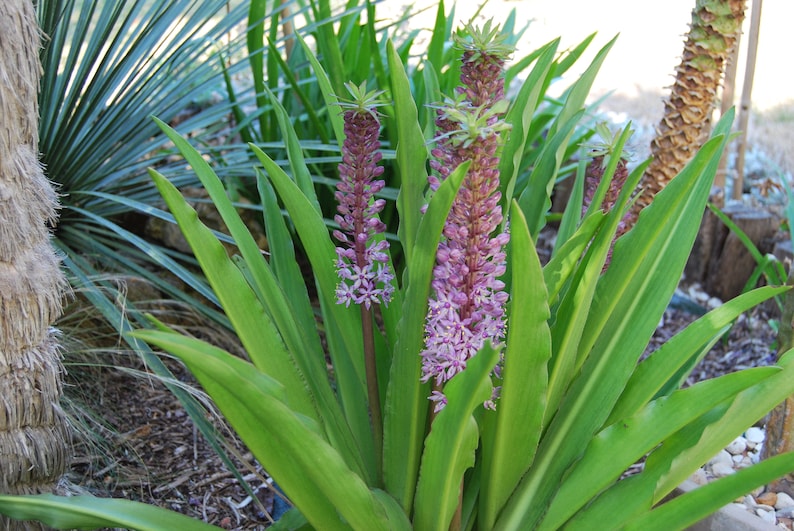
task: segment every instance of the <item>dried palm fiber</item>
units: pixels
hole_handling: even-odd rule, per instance
[[[0,3],[0,163],[0,493],[26,493],[52,491],[65,470],[70,448],[69,431],[58,405],[61,388],[61,365],[56,332],[50,326],[61,312],[61,300],[66,284],[56,255],[50,243],[48,225],[56,219],[56,197],[38,161],[38,116],[37,93],[41,70],[38,60],[40,38],[32,2],[28,0],[8,0]],[[0,519],[0,529],[37,529],[35,524]]]
[[[652,160],[640,182],[641,191],[633,208],[634,218],[684,167],[708,138],[711,127],[710,120],[725,66],[737,41],[745,12],[745,0],[696,0],[696,6],[692,12],[692,19],[682,55],[668,99],[664,103],[664,113],[651,144]]]

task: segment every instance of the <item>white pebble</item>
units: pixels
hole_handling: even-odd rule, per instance
[[[786,508],[794,507],[794,500],[791,496],[784,492],[780,492],[777,496],[777,500],[775,504],[775,508],[779,510]]]
[[[723,477],[734,474],[735,471],[732,465],[720,462],[714,463],[711,468],[711,473],[716,477]]]
[[[708,483],[708,477],[704,469],[700,468],[694,472],[688,479],[697,485],[704,485]]]
[[[708,464],[713,467],[717,464],[725,464],[731,466],[733,462],[732,456],[725,450],[721,450],[718,454],[716,454],[713,458],[709,460]]]
[[[715,297],[710,297],[707,302],[707,306],[711,309],[713,309],[721,306],[723,303],[719,298]]]
[[[756,427],[751,427],[745,432],[744,436],[748,442],[752,442],[756,444],[759,444],[763,442],[765,438],[765,433],[763,429]]]
[[[747,468],[758,462],[757,461],[753,461],[752,457],[748,456],[734,456],[737,457],[742,457],[739,461],[735,463],[735,468],[740,469]]]
[[[726,447],[725,450],[732,455],[737,456],[741,454],[746,450],[747,446],[747,441],[743,436],[739,436]]]
[[[777,521],[775,513],[773,512],[766,511],[760,508],[756,508],[755,513],[762,519],[766,522],[776,526]]]

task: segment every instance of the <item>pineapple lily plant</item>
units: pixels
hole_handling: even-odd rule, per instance
[[[545,221],[554,179],[574,125],[583,118],[578,108],[563,107],[531,166],[524,164],[533,113],[553,73],[556,41],[538,51],[535,65],[513,101],[504,99],[503,70],[510,51],[492,24],[480,28],[467,26],[456,39],[462,61],[460,88],[433,108],[436,126],[427,145],[401,58],[390,45],[387,51],[391,83],[382,94],[352,84],[339,112],[330,114],[341,150],[335,230],[329,231],[298,143],[288,141],[291,174],[252,143],[269,244],[267,256],[256,246],[210,165],[186,140],[159,122],[208,190],[239,248],[239,256],[231,257],[169,181],[153,170],[151,175],[182,230],[248,354],[247,361],[163,326],[133,335],[182,359],[294,506],[273,527],[281,529],[641,529],[682,529],[746,492],[794,469],[794,456],[781,455],[667,502],[667,495],[690,474],[794,391],[792,355],[782,355],[778,366],[749,369],[681,388],[687,372],[742,312],[788,288],[766,287],[751,291],[701,317],[646,359],[640,360],[684,269],[730,127],[730,114],[715,126],[713,137],[612,246],[645,163],[628,173],[622,155],[630,130],[608,138],[609,148],[598,155],[599,181],[585,193],[585,171],[579,172],[550,261],[542,265],[534,243]],[[0,512],[16,518],[36,518],[56,527],[122,526],[141,529],[202,529],[210,526],[164,510],[119,499],[0,496]],[[378,137],[382,110],[398,127],[394,170],[399,183],[397,235],[387,234],[381,220],[384,167]],[[311,263],[318,299],[313,302],[296,262],[295,236]],[[644,459],[642,472],[622,478],[628,468]],[[615,173],[626,182],[613,194]],[[284,138],[296,137],[284,119]]]

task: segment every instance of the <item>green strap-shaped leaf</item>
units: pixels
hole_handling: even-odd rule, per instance
[[[196,213],[186,202],[178,190],[159,173],[150,170],[153,179],[188,242],[243,345],[254,364],[264,372],[276,378],[284,384],[292,407],[312,419],[319,420],[318,413],[307,390],[304,377],[298,372],[296,364],[285,347],[277,328],[262,306],[243,275],[227,255],[225,249],[209,230],[200,222]]]
[[[264,56],[265,52],[264,33],[264,26],[266,14],[266,0],[252,0],[249,7],[248,28],[246,33],[249,62],[255,90],[257,107],[261,109],[265,108],[268,102],[264,91],[266,86],[264,77],[265,73],[264,69],[265,65]],[[262,135],[268,130],[267,115],[263,113],[259,115],[260,129]]]
[[[701,382],[689,388],[677,391],[668,397],[657,399],[643,408],[634,416],[622,419],[600,433],[592,440],[580,461],[576,463],[565,479],[537,530],[552,531],[558,529],[583,506],[620,477],[622,473],[665,439],[674,433],[721,403],[732,398],[738,393],[780,371],[773,367],[763,367],[730,374],[711,380]]]
[[[390,521],[383,505],[386,499],[374,495],[362,477],[349,468],[340,454],[321,435],[319,426],[298,414],[282,401],[282,386],[247,362],[200,340],[165,331],[140,331],[137,336],[179,357],[187,366],[258,460],[316,529],[408,529],[408,522],[405,516],[402,522]],[[399,514],[391,508],[388,515]]]
[[[579,357],[583,362],[580,373],[569,387],[541,443],[535,463],[521,483],[497,522],[499,528],[526,528],[536,525],[567,470],[583,452],[595,433],[601,428],[649,340],[679,280],[698,229],[725,139],[724,134],[732,117],[730,113],[714,129],[719,136],[707,142],[690,163],[641,215],[634,229],[617,241],[610,267],[599,281],[585,328],[578,343]]]
[[[406,512],[410,514],[413,501],[428,410],[429,384],[421,384],[421,360],[420,355],[424,342],[424,326],[431,286],[432,272],[443,227],[454,199],[470,164],[468,161],[460,165],[441,185],[432,198],[418,228],[415,251],[404,275],[404,293],[402,319],[399,324],[398,342],[395,347],[384,409],[384,479],[386,490],[399,501]]]
[[[667,531],[671,529],[683,529],[688,528],[707,516],[739,497],[756,488],[770,483],[776,479],[794,471],[794,453],[787,453],[768,458],[758,464],[739,471],[735,474],[718,480],[681,495],[636,519],[629,522],[624,528],[628,531]]]
[[[74,496],[57,496],[50,494],[20,496],[0,495],[0,513],[21,520],[35,520],[57,529],[81,529],[122,528],[143,531],[160,531],[164,529],[177,529],[187,531],[216,531],[220,528],[163,508],[123,499],[101,498],[86,495]]]
[[[252,285],[274,322],[290,353],[290,357],[297,364],[301,378],[305,380],[307,394],[319,414],[318,421],[327,426],[329,438],[345,450],[344,454],[353,464],[359,456],[341,411],[338,407],[328,379],[321,343],[312,319],[312,327],[305,331],[297,326],[299,321],[305,325],[312,315],[297,320],[293,308],[264,258],[256,242],[229,199],[222,183],[202,156],[182,137],[161,121],[155,119],[160,127],[181,152],[203,184],[237,245],[249,271]],[[282,251],[285,245],[281,241],[281,248],[275,248],[276,253]],[[304,289],[303,304],[308,304]],[[296,267],[293,256],[293,275]],[[282,263],[286,256],[278,258]],[[277,238],[273,243],[280,244]],[[203,252],[200,247],[196,253]]]
[[[705,462],[773,408],[794,392],[794,359],[790,350],[780,361],[782,370],[759,383],[737,394],[735,399],[724,402],[692,422],[665,441],[646,461],[644,470],[639,474],[618,482],[603,493],[573,519],[566,528],[585,531],[608,519],[617,528],[642,515],[648,511]],[[728,502],[734,497],[722,501],[721,506]],[[744,492],[751,490],[749,484]]]
[[[401,241],[407,262],[411,260],[421,217],[421,208],[424,203],[424,191],[427,186],[427,175],[426,163],[428,154],[418,117],[417,109],[413,99],[409,82],[402,63],[390,40],[387,44],[388,63],[390,72],[392,95],[394,102],[397,131],[396,161],[400,188],[397,203],[400,219],[398,234]]]
[[[374,449],[367,407],[360,314],[357,307],[347,307],[336,303],[335,291],[339,280],[333,266],[336,259],[335,247],[331,240],[326,226],[320,213],[287,174],[266,154],[256,146],[251,146],[255,154],[263,165],[268,177],[284,203],[310,261],[317,286],[329,347],[329,353],[334,366],[338,395],[369,472],[374,474]]]
[[[286,146],[290,168],[292,172],[293,179],[305,196],[319,213],[321,210],[316,194],[310,172],[306,165],[303,153],[303,148],[291,123],[291,118],[287,112],[270,89],[265,86],[264,90],[269,97]]]
[[[545,409],[546,388],[548,383],[548,361],[551,355],[551,339],[548,323],[550,314],[547,302],[547,293],[540,261],[529,233],[529,229],[519,207],[514,201],[511,217],[510,269],[512,273],[507,344],[502,371],[501,392],[495,412],[486,411],[483,421],[481,457],[482,461],[481,488],[478,523],[484,529],[492,528],[498,513],[534,459],[541,432]]]
[[[295,35],[310,63],[317,79],[317,84],[323,96],[325,106],[328,110],[328,115],[330,120],[339,146],[342,146],[345,138],[344,131],[344,124],[342,114],[334,111],[338,105],[338,101],[328,75],[315,55],[305,42],[298,32]]]
[[[311,353],[322,352],[322,348],[317,349],[320,340],[316,328],[314,313],[307,290],[306,282],[295,255],[293,240],[281,211],[273,188],[261,172],[257,169],[257,183],[264,212],[264,223],[270,260],[270,266],[287,301],[294,311],[288,312],[292,318],[293,326],[298,333],[313,345],[307,349],[307,354]]]
[[[446,407],[435,416],[425,443],[416,495],[413,523],[415,529],[446,531],[458,506],[464,472],[475,464],[475,453],[479,440],[478,424],[472,415],[475,408],[482,407],[484,402],[491,398],[493,388],[490,375],[498,359],[498,352],[488,345],[467,362],[466,369],[447,382],[443,389],[448,401]]]
[[[584,219],[576,231],[559,249],[544,267],[544,281],[547,287],[550,305],[556,304],[558,297],[576,269],[577,265],[581,259],[585,250],[591,242],[596,232],[604,222],[606,215],[600,212],[595,212]]]
[[[528,134],[533,115],[542,99],[544,82],[549,75],[559,42],[558,38],[541,47],[537,62],[527,78],[522,85],[506,116],[505,121],[511,125],[507,141],[504,148],[499,167],[501,186],[505,205],[511,204],[519,171],[529,137]]]
[[[665,384],[673,380],[681,367],[692,367],[693,356],[705,344],[710,344],[721,335],[722,330],[743,312],[772,297],[787,291],[786,287],[770,287],[766,286],[738,297],[705,314],[669,340],[650,356],[641,362],[632,375],[606,423],[607,425],[620,419],[631,415],[656,396],[662,390],[666,389]],[[674,381],[675,389],[681,383],[679,378]],[[668,389],[664,394],[668,394],[674,389]]]

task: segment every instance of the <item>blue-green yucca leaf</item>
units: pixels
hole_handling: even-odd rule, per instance
[[[536,525],[566,471],[581,455],[595,433],[601,428],[653,332],[679,280],[697,232],[733,113],[728,113],[715,128],[716,137],[707,142],[687,166],[644,211],[634,228],[617,242],[610,267],[598,281],[596,292],[578,347],[584,362],[578,375],[568,388],[557,412],[542,440],[535,463],[523,480],[498,520],[497,527],[512,528]]]
[[[498,352],[489,343],[467,362],[465,369],[444,385],[444,392],[447,398],[447,405],[433,418],[430,432],[426,438],[417,487],[413,523],[415,529],[445,531],[449,529],[452,518],[458,504],[464,472],[475,464],[475,453],[479,440],[478,424],[473,415],[475,408],[483,407],[483,403],[491,398],[493,387],[490,374],[498,360]]]
[[[404,513],[400,522],[393,517],[400,514],[393,499],[374,495],[360,475],[350,468],[338,451],[326,441],[318,424],[292,409],[286,389],[276,380],[259,371],[249,363],[202,341],[173,332],[159,331],[139,331],[135,335],[178,356],[192,372],[254,455],[315,528],[322,529],[405,529],[409,527]],[[394,506],[387,511],[386,502]]]
[[[410,514],[413,502],[422,444],[429,406],[429,384],[419,382],[422,375],[420,354],[424,344],[424,325],[431,289],[432,272],[442,231],[457,192],[470,165],[469,160],[459,166],[441,185],[432,198],[418,227],[413,258],[407,265],[403,281],[403,305],[402,318],[399,324],[398,342],[395,347],[384,410],[384,479],[386,490],[399,501],[406,512]]]
[[[548,323],[549,315],[548,298],[541,265],[525,219],[518,205],[514,201],[510,219],[511,240],[509,245],[510,269],[512,276],[508,313],[509,317],[507,342],[502,371],[501,390],[496,411],[486,411],[483,416],[481,460],[481,488],[478,519],[479,525],[484,529],[492,528],[497,515],[519,481],[533,461],[540,436],[545,413],[548,378],[548,361],[551,355],[551,339]]]
[[[147,504],[122,499],[102,498],[87,495],[77,496],[57,496],[50,494],[41,495],[23,496],[0,495],[0,513],[21,520],[35,520],[57,529],[81,529],[122,528],[143,531],[160,531],[164,529],[176,529],[188,531],[216,531],[221,529],[176,512]]]
[[[710,410],[748,388],[779,372],[774,366],[741,371],[703,382],[650,402],[631,417],[623,417],[594,437],[581,459],[570,470],[544,517],[537,531],[550,531],[558,529],[586,503],[619,478],[622,473],[671,435]]]

